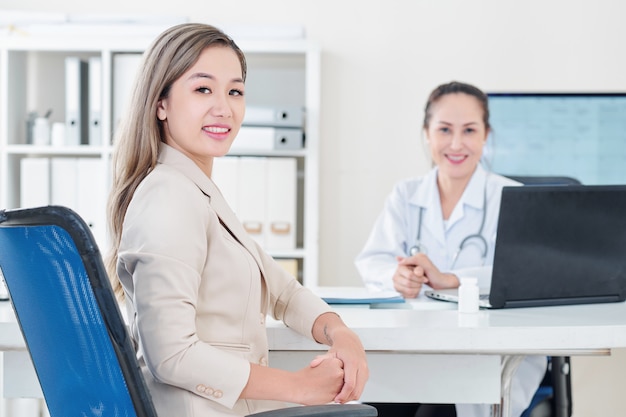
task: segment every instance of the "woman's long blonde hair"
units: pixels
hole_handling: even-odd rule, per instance
[[[121,300],[124,295],[116,270],[123,223],[127,209],[136,189],[141,182],[156,166],[160,142],[164,141],[162,123],[157,117],[157,108],[159,100],[167,97],[173,83],[192,66],[207,47],[214,46],[230,47],[238,56],[241,64],[242,77],[245,82],[247,68],[244,54],[231,38],[219,29],[210,25],[197,23],[186,23],[169,28],[156,38],[143,55],[141,66],[136,77],[128,109],[116,131],[114,139],[115,148],[113,156],[113,178],[107,206],[108,224],[111,241],[111,248],[106,260],[106,266],[115,294]]]

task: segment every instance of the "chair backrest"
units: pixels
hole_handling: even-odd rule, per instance
[[[504,175],[509,178],[519,182],[525,185],[581,185],[580,181],[574,178],[565,176],[526,176]]]
[[[88,226],[75,212],[65,207],[50,206],[38,208],[0,211],[0,264],[17,318],[29,351],[51,416],[114,416],[157,417],[150,395],[138,365],[133,347],[112,290],[97,246]]]

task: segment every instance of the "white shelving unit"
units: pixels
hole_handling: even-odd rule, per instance
[[[58,158],[63,157],[80,157],[101,159],[102,163],[103,205],[106,198],[110,181],[111,138],[114,130],[113,109],[113,63],[116,54],[141,54],[159,32],[149,36],[145,34],[128,36],[119,33],[103,35],[78,36],[69,34],[34,35],[24,36],[20,34],[0,35],[0,208],[20,208],[20,161],[26,157]],[[238,44],[245,52],[248,63],[248,77],[246,88],[247,105],[264,106],[300,106],[305,108],[306,123],[305,128],[306,141],[303,149],[273,151],[237,150],[236,155],[251,156],[295,157],[298,162],[298,195],[296,249],[268,253],[275,257],[298,260],[299,278],[307,287],[316,287],[318,280],[318,161],[320,88],[320,49],[305,39],[291,40],[238,40]],[[86,59],[95,56],[102,57],[102,126],[103,144],[99,146],[84,145],[69,147],[37,146],[27,143],[26,123],[29,111],[43,114],[52,108],[51,122],[65,122],[65,96],[64,59],[68,56],[79,56]],[[100,241],[100,246],[108,246],[106,242]]]

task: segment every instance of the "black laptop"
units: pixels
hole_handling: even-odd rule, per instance
[[[503,189],[496,241],[491,286],[485,307],[503,308],[564,305],[625,301],[626,297],[626,185],[572,185],[568,186],[543,186],[507,187]],[[429,296],[439,299],[448,299],[432,291]]]

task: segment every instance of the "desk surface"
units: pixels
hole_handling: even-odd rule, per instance
[[[455,304],[438,301],[417,300],[406,304],[406,308],[384,309],[362,309],[337,306],[335,310],[340,314],[347,325],[356,331],[368,351],[406,351],[428,353],[477,353],[566,355],[607,353],[611,348],[626,347],[626,302],[601,304],[492,310],[482,310],[474,314],[458,314]],[[318,350],[324,347],[311,342],[289,330],[281,322],[271,321],[268,325],[270,350]]]
[[[619,303],[481,311],[475,314],[461,315],[456,310],[456,304],[421,299],[388,309],[373,309],[354,307],[335,307],[343,319],[360,337],[368,354],[371,376],[362,397],[364,401],[459,403],[500,403],[501,355],[561,355],[608,354],[612,348],[626,347],[626,303]],[[27,365],[13,364],[20,358],[28,361],[23,340],[9,302],[0,302],[0,351],[14,351],[9,361],[5,353],[6,396],[41,396],[34,373],[29,377],[24,375]],[[286,369],[299,369],[311,360],[311,351],[328,349],[297,334],[278,321],[268,320],[268,338],[272,363]]]
[[[483,403],[497,404],[509,398],[504,390],[510,381],[510,372],[502,364],[506,359],[527,355],[564,356],[610,354],[612,348],[626,347],[626,303],[620,303],[515,309],[482,310],[475,314],[458,314],[455,304],[438,301],[420,299],[406,304],[405,308],[375,309],[335,307],[346,323],[358,334],[368,354],[370,377],[362,396],[362,401],[381,402]],[[327,349],[295,333],[279,322],[272,321],[267,324],[271,362],[287,369],[295,370],[305,365],[312,351]],[[505,416],[509,410],[503,406]]]
[[[407,303],[400,308],[376,309],[337,306],[335,310],[340,314],[348,326],[356,331],[368,351],[404,351],[428,353],[448,353],[551,354],[555,355],[596,354],[618,347],[626,347],[626,302],[601,304],[493,310],[482,310],[474,314],[458,314],[454,304],[437,301],[419,300]],[[268,319],[268,334],[270,350],[326,350],[323,346],[310,341],[287,328],[280,322]],[[3,300],[0,304],[0,351],[25,350],[24,343],[9,302]]]

